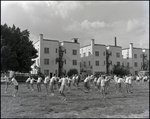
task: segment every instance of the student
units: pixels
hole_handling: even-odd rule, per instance
[[[118,78],[118,83],[117,81],[118,85],[118,94],[122,95],[121,84],[121,83],[123,80],[122,76],[119,75]]]
[[[58,78],[58,89],[60,89],[61,83],[61,78],[62,77]]]
[[[79,75],[76,75],[75,78],[76,82],[76,86],[79,87]]]
[[[70,93],[71,89],[71,78],[67,76],[67,81],[68,91],[66,92]]]
[[[63,75],[63,76],[60,80],[61,83],[62,81],[61,86],[59,90],[60,93],[62,97],[62,101],[63,99],[65,102],[66,98],[66,94],[65,96],[64,92],[67,82],[67,78]]]
[[[106,97],[105,94],[106,94],[105,91],[105,84],[106,80],[105,77],[106,79],[105,75],[102,75],[101,79],[101,83],[99,84],[101,84],[101,88],[102,98],[106,99],[104,98]]]
[[[32,92],[34,90],[33,83],[34,81],[38,81],[36,80],[32,77],[31,78],[30,83]]]
[[[45,75],[44,85],[45,85],[46,90],[46,94],[48,94],[48,83],[50,79],[49,80],[49,76]]]
[[[74,74],[72,77],[72,80],[73,86],[76,86],[76,79]]]
[[[28,89],[30,89],[30,86],[29,86],[31,78],[30,79],[30,75],[29,78],[25,81]]]
[[[12,94],[13,97],[15,97],[18,91],[18,83],[16,79],[15,80],[15,75],[13,75],[12,80],[9,82],[15,86],[15,88]]]
[[[133,93],[132,90],[133,86],[132,88],[132,82],[133,80],[132,73],[129,78],[128,85],[129,83],[129,88],[128,86],[129,90],[129,93]]]
[[[101,82],[102,76],[100,74],[99,77],[97,80],[96,85],[99,93],[100,91],[101,93]]]
[[[42,79],[38,74],[37,86],[38,93],[39,92],[41,92],[41,85]]]
[[[56,77],[54,73],[53,76],[50,80],[50,83],[49,84],[51,93],[50,96],[54,96],[54,81],[56,81]]]
[[[117,75],[114,75],[114,80],[116,92],[118,89],[118,79]]]
[[[6,72],[4,77],[6,86],[5,89],[5,93],[7,93],[8,86],[10,81],[9,80],[9,79],[6,74]]]
[[[93,82],[96,89],[97,87],[96,83],[97,85],[97,79],[99,79],[95,76],[94,75],[94,79]]]
[[[89,93],[87,92],[92,90],[91,89],[89,85],[90,77],[88,74],[84,81],[84,82],[85,93]],[[86,91],[86,89],[87,89],[87,90]]]

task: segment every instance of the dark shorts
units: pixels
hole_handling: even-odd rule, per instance
[[[15,85],[15,89],[18,90],[18,84],[16,87]]]

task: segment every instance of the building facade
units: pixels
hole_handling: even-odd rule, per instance
[[[145,49],[133,47],[133,43],[130,43],[129,48],[122,49],[122,62],[124,66],[128,67],[131,74],[136,75],[137,75],[140,70],[144,70],[146,69],[143,69],[143,64],[146,60],[148,64],[149,60],[149,49]],[[149,66],[148,68],[146,70],[149,70]],[[142,56],[145,56],[145,59],[144,57]],[[143,59],[143,57],[144,58],[144,62]]]
[[[44,39],[42,34],[39,35],[39,39],[38,41],[34,43],[34,47],[37,49],[38,53],[38,56],[35,60],[34,58],[35,62],[34,65],[32,67],[32,74],[37,74],[37,66],[40,70],[40,72],[46,75],[49,75],[50,77],[54,74],[59,75],[60,70],[59,63],[59,62],[63,63],[62,68],[62,72],[63,74],[67,74],[67,72],[72,68],[76,68],[80,73],[80,62],[79,49],[80,45],[77,40],[72,40],[72,42],[66,41],[60,42],[57,40]],[[60,55],[62,52],[62,58],[60,58]],[[61,53],[60,52],[60,48],[62,49]],[[62,59],[62,61],[58,61],[61,59]]]
[[[94,43],[94,39],[91,39],[91,44],[90,44],[86,46],[81,47],[80,50],[81,63],[80,64],[81,72],[85,72],[87,74],[105,73],[106,73],[106,46],[101,44],[96,44]]]
[[[123,47],[119,46],[114,45],[116,46],[111,45],[107,45],[109,46],[106,46],[106,64],[107,62],[106,71],[107,73],[112,74],[113,72],[113,66],[116,65],[120,65],[118,66],[122,65],[122,48]]]
[[[80,44],[79,45],[78,40],[77,38],[73,38],[72,41],[65,41],[61,42],[61,46],[64,48],[63,59],[64,63],[63,64],[63,70],[64,74],[68,74],[66,73],[71,69],[77,69],[78,73],[80,73],[80,56],[79,52]]]

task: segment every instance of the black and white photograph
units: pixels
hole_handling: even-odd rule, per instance
[[[1,118],[87,118],[149,118],[149,33],[149,1],[1,1]]]

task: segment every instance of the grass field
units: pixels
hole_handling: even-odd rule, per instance
[[[26,83],[19,83],[19,91],[16,96],[15,98],[11,96],[14,86],[13,85],[9,85],[8,91],[6,94],[4,93],[5,85],[1,83],[1,118],[50,118],[54,117],[59,118],[83,118],[81,117],[88,118],[86,117],[93,118],[95,117],[100,118],[149,118],[149,90],[148,92],[149,87],[148,83],[144,83],[142,82],[138,83],[134,82],[133,85],[133,94],[127,94],[125,88],[125,84],[122,84],[123,97],[116,94],[113,81],[110,85],[110,86],[107,92],[109,92],[108,93],[105,100],[101,98],[101,94],[97,92],[94,88],[94,86],[91,86],[93,90],[92,91],[88,93],[84,93],[82,89],[83,89],[83,83],[80,84],[81,89],[77,89],[76,87],[72,87],[72,91],[71,93],[67,93],[65,92],[67,99],[66,101],[61,101],[61,97],[58,91],[59,90],[55,90],[55,94],[53,97],[47,96],[46,95],[45,87],[43,85],[42,88],[42,92],[38,93],[37,90],[36,85],[34,85],[35,89],[34,91],[30,92],[27,88],[25,84]]]

